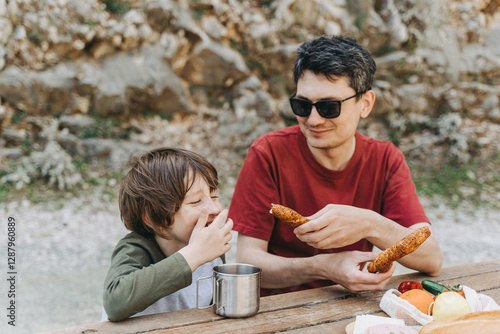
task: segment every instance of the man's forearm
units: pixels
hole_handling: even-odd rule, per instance
[[[406,267],[435,276],[439,275],[441,269],[443,254],[434,235],[431,235],[416,251],[400,259],[398,262]],[[419,223],[407,228],[400,225],[389,219],[379,215],[376,223],[372,229],[373,233],[366,239],[377,247],[383,250],[391,246],[416,229],[423,226],[428,225],[428,223]]]
[[[252,251],[251,254],[237,254],[237,262],[249,263],[262,268],[261,281],[261,288],[276,289],[294,286],[325,278],[321,276],[321,271],[318,264],[319,260],[317,256],[302,258],[287,258],[268,253],[260,250],[256,251]]]

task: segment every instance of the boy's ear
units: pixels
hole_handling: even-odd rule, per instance
[[[150,229],[154,230],[154,227],[150,220],[148,215],[146,211],[143,211],[142,215],[141,217],[143,221]]]

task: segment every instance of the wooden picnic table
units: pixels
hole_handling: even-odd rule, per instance
[[[214,314],[213,309],[191,309],[132,318],[118,323],[106,322],[72,327],[50,333],[115,333],[119,334],[132,333],[152,333],[156,334],[179,333],[264,333],[282,332],[290,333],[345,333],[345,327],[355,320],[356,315],[368,314],[382,316],[386,315],[378,306],[385,291],[356,293],[352,293],[340,286],[332,286],[310,290],[294,292],[261,298],[259,313],[252,317],[240,319],[227,319]],[[397,289],[401,281],[431,279],[449,285],[462,284],[470,287],[478,292],[492,297],[496,302],[500,304],[500,259],[483,262],[443,268],[440,276],[431,278],[425,274],[417,273],[406,274],[393,277],[384,290],[392,288]]]

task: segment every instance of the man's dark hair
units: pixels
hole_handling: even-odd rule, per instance
[[[341,36],[322,36],[304,43],[298,48],[294,71],[294,80],[296,84],[305,71],[310,71],[317,75],[322,73],[330,80],[335,79],[332,77],[345,77],[349,79],[351,87],[358,93],[364,92],[371,89],[376,68],[376,65],[370,53],[365,49],[353,38]]]

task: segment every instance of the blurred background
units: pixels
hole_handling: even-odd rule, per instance
[[[1,248],[6,249],[8,216],[17,218],[17,323],[14,329],[1,314],[0,329],[2,333],[29,333],[99,322],[102,305],[102,286],[114,245],[127,232],[120,220],[117,202],[118,187],[131,153],[160,146],[174,146],[193,150],[207,157],[220,172],[221,199],[228,208],[236,180],[250,143],[263,133],[297,124],[287,102],[295,90],[291,72],[297,46],[314,36],[342,34],[354,37],[373,54],[378,67],[374,87],[378,99],[371,115],[358,126],[361,133],[395,143],[405,154],[422,201],[445,253],[445,266],[498,258],[500,229],[500,0],[192,0],[0,0],[0,190]],[[7,306],[7,283],[2,277],[0,302]],[[2,276],[6,275],[6,253],[0,253]],[[227,258],[234,262],[234,246]]]

